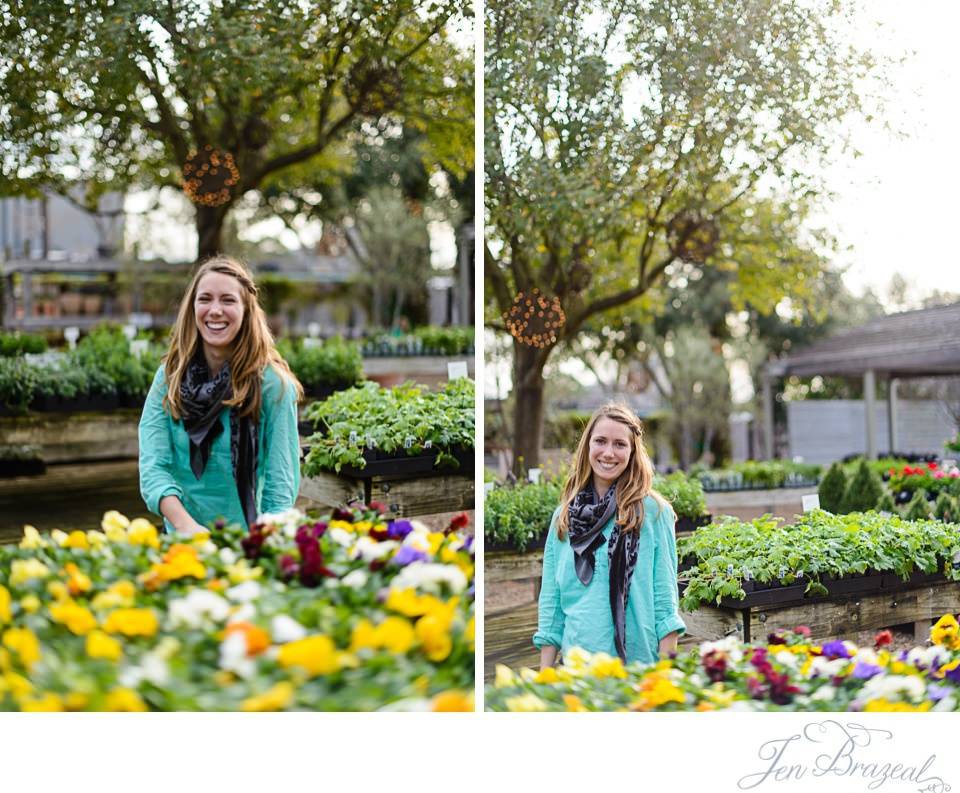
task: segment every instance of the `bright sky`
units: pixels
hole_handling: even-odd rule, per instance
[[[953,0],[867,0],[868,12],[852,35],[873,51],[907,55],[907,62],[890,68],[892,85],[887,116],[893,127],[907,136],[900,139],[877,126],[857,125],[854,140],[863,154],[859,159],[848,158],[828,172],[829,185],[838,196],[830,207],[826,222],[843,245],[853,246],[837,260],[850,266],[844,280],[858,294],[867,285],[882,289],[898,271],[921,293],[936,289],[960,292],[960,255],[951,239],[957,226],[957,190],[960,183],[960,164],[955,147],[960,123],[960,61],[956,36],[960,23],[960,3]]]

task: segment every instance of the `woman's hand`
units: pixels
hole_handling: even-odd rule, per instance
[[[558,648],[556,646],[547,644],[542,646],[540,652],[540,669],[542,670],[546,668],[555,666],[558,654]]]
[[[676,653],[678,645],[679,632],[674,631],[661,638],[659,645],[659,653],[661,658],[666,658],[672,653]]]
[[[177,533],[189,537],[208,530],[200,524],[187,512],[179,498],[174,495],[168,495],[161,499],[159,504],[161,512],[174,528]]]

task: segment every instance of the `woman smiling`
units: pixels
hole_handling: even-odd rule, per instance
[[[625,405],[610,402],[594,412],[578,444],[559,508],[554,513],[545,547],[537,631],[533,642],[541,651],[541,667],[553,666],[562,652],[574,647],[618,656],[624,661],[654,662],[660,654],[676,651],[678,635],[686,629],[678,613],[677,566],[674,531],[675,515],[667,502],[652,489],[653,468],[642,441],[642,427],[636,415]]]
[[[241,263],[221,255],[200,265],[181,303],[167,355],[156,375],[144,407],[139,428],[141,493],[149,510],[163,516],[166,529],[189,535],[204,530],[204,526],[220,518],[249,527],[259,514],[292,508],[299,489],[299,442],[297,430],[297,404],[303,389],[275,348],[263,311],[257,301],[257,287]]]

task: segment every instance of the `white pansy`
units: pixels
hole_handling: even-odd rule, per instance
[[[200,555],[211,555],[218,552],[218,546],[209,539],[199,543],[194,543],[194,547]]]
[[[246,622],[251,622],[256,615],[256,608],[249,602],[237,607],[232,611],[227,623]]]
[[[165,659],[154,652],[145,654],[138,665],[127,667],[121,670],[118,676],[118,681],[126,688],[136,688],[144,681],[149,682],[157,686],[164,687],[168,684],[170,675],[169,668]]]
[[[294,508],[289,509],[278,513],[263,513],[257,520],[258,523],[277,526],[282,534],[290,538],[294,538],[298,529],[305,517],[298,509]]]
[[[354,535],[346,530],[336,527],[328,529],[327,535],[331,540],[344,547],[349,547],[354,542]]]
[[[350,588],[359,589],[363,588],[367,583],[369,579],[368,573],[361,569],[356,569],[347,574],[341,581],[342,585]]]
[[[785,666],[795,670],[799,667],[799,659],[796,654],[785,650],[781,650],[774,655],[775,660]]]
[[[902,696],[913,701],[919,700],[925,696],[925,683],[920,678],[910,675],[876,675],[867,681],[863,688],[859,698],[866,701],[881,698],[889,700]]]
[[[832,685],[823,685],[816,690],[809,698],[812,701],[831,701],[836,697],[837,689]]]
[[[731,661],[738,662],[743,659],[743,652],[739,641],[736,636],[732,635],[721,640],[711,641],[701,643],[700,648],[701,659],[711,652],[719,652],[730,658]]]
[[[224,598],[217,594],[204,589],[193,589],[185,597],[172,600],[168,606],[168,615],[173,627],[180,627],[201,628],[207,619],[217,622],[221,622],[226,619],[230,612],[230,605]]]
[[[271,632],[274,643],[285,643],[302,639],[307,636],[307,629],[291,617],[287,615],[276,615],[271,622]]]
[[[262,588],[259,582],[253,580],[249,580],[228,589],[225,594],[231,601],[246,603],[257,599],[261,596]]]
[[[855,661],[874,666],[880,665],[878,655],[874,649],[866,647],[858,650],[854,657]]]
[[[818,656],[812,659],[809,676],[833,677],[839,674],[846,669],[850,662],[847,658],[828,659],[822,656]]]
[[[957,702],[955,697],[952,694],[945,697],[935,704],[932,710],[937,711],[953,712],[956,708]]]
[[[352,559],[362,558],[365,562],[369,562],[383,558],[391,553],[399,544],[395,541],[387,541],[379,542],[367,536],[361,536],[357,540],[351,550],[350,555]]]
[[[247,657],[247,644],[245,635],[241,632],[237,631],[228,636],[220,645],[220,651],[219,664],[222,669],[233,672],[243,678],[251,677],[255,668],[254,662]]]
[[[466,589],[468,583],[465,575],[462,570],[454,565],[450,565],[422,562],[413,562],[405,567],[394,579],[391,585],[391,590],[401,590],[410,588],[435,592],[439,591],[442,585],[448,586],[453,592],[458,593]]]
[[[940,645],[933,645],[929,647],[915,647],[910,650],[907,655],[907,663],[916,666],[931,667],[941,665],[950,659],[950,652]]]
[[[228,547],[224,547],[219,552],[219,557],[225,565],[231,565],[235,564],[238,558],[238,554],[233,549]]]

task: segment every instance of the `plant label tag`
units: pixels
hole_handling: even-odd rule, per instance
[[[374,449],[376,446],[376,442],[373,436],[366,436],[366,444],[368,449]]]
[[[306,337],[302,339],[303,349],[319,349],[322,345],[322,340],[318,338],[310,337]]]
[[[811,495],[806,495],[802,496],[802,507],[804,512],[808,512],[820,508],[819,494],[813,494]]]
[[[495,484],[494,482],[484,482],[484,492],[485,494],[493,491]]]
[[[428,449],[432,448],[432,440],[429,439],[424,442],[423,448],[424,446],[424,449]]]
[[[144,353],[148,352],[149,345],[149,341],[144,339],[134,340],[130,342],[130,349],[131,353],[135,358],[140,359]]]
[[[409,449],[413,446],[414,438],[411,436],[407,436],[404,441],[403,445],[404,449]]]
[[[531,468],[528,472],[528,481],[534,484],[538,484],[540,480],[542,472],[542,469],[538,468]]]
[[[462,361],[448,363],[448,380],[454,380],[460,378],[468,378],[468,369],[467,362]]]
[[[351,445],[355,445],[358,440],[358,435],[356,431],[351,431],[349,437],[348,441]]]

